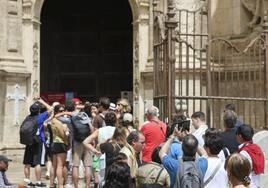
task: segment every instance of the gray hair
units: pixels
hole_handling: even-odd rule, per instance
[[[149,115],[157,117],[159,116],[159,110],[156,106],[152,106],[148,108],[146,112],[147,115]]]

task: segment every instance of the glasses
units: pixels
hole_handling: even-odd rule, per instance
[[[60,110],[58,111],[60,112],[64,112],[66,110],[62,109]]]

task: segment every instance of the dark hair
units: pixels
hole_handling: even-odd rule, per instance
[[[206,129],[204,136],[204,139],[206,139],[216,134],[220,134],[220,133],[217,129],[213,128],[210,128]]]
[[[210,136],[206,137],[204,141],[205,143],[205,145],[204,146],[209,148],[210,153],[213,155],[218,155],[219,153],[223,148],[223,143],[221,138],[219,134],[211,134]]]
[[[66,111],[71,112],[73,112],[75,109],[75,103],[70,100],[68,100],[67,102],[66,100],[65,107]]]
[[[31,105],[29,111],[30,109],[30,116],[35,116],[39,114],[40,112],[40,104],[37,102],[35,102],[35,103]]]
[[[110,99],[107,97],[101,97],[99,100],[99,106],[101,106],[106,110],[108,110],[110,106]]]
[[[196,154],[198,146],[198,141],[195,136],[194,136],[190,134],[186,135],[183,139],[182,144],[183,155],[186,157],[192,157],[194,158]]]
[[[90,107],[96,107],[98,110],[99,106],[99,103],[95,102],[91,103],[90,102]]]
[[[54,108],[54,112],[55,114],[59,113],[61,108],[64,108],[65,109],[64,105],[60,104],[58,106],[57,104]]]
[[[225,105],[225,109],[228,110],[234,111],[235,113],[236,107],[235,109],[235,104],[230,103],[230,104]]]
[[[243,125],[238,126],[236,133],[237,135],[241,135],[244,140],[247,141],[251,141],[253,137],[254,133],[254,131],[252,127],[250,125],[246,124],[241,124]]]
[[[104,121],[105,119],[105,124],[111,126],[115,126],[115,125],[117,121],[116,114],[113,112],[110,111],[106,113],[105,117]]]
[[[83,111],[89,116],[87,117],[91,117],[91,106],[89,102],[86,102],[84,105]]]
[[[180,130],[182,131],[186,130],[189,131],[190,129],[190,120],[187,120],[187,117],[182,114],[178,115],[180,114],[175,114],[173,117],[173,123],[169,126],[167,128],[166,135],[166,139],[168,139],[170,135],[172,135],[174,131],[175,127],[177,127],[180,132]]]
[[[127,140],[128,144],[132,145],[133,140],[135,142],[137,142],[139,139],[139,134],[141,134],[137,131],[133,131],[128,135]]]
[[[158,163],[158,164],[162,164],[161,160],[159,156],[159,151],[160,151],[162,147],[161,146],[157,146],[153,151],[151,157],[152,157],[152,161]]]
[[[118,154],[115,158],[115,162],[120,162],[124,160],[127,160],[128,158],[126,154],[124,153],[118,153]]]
[[[130,172],[130,168],[127,163],[121,162],[114,162],[108,169],[105,178],[105,183],[104,188],[129,188],[130,186],[130,181],[131,177]]]
[[[191,117],[192,118],[198,118],[202,121],[205,121],[205,114],[203,112],[199,111],[194,113],[193,113]]]
[[[237,116],[235,112],[230,110],[226,110],[228,111],[225,111],[223,118],[224,124],[227,128],[231,128],[235,127],[236,122],[237,118]]]

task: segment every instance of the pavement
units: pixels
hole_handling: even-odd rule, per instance
[[[10,163],[9,161],[9,168],[7,172],[6,172],[8,180],[12,183],[17,184],[22,184],[24,179],[24,173],[23,171],[24,167],[22,163],[15,162],[11,161]],[[44,182],[49,188],[49,179],[48,181],[45,177],[46,172],[46,168],[44,166],[42,169],[42,182]],[[36,181],[35,182],[34,168],[31,168],[31,173],[30,177],[31,181],[35,183]],[[79,188],[83,188],[85,187],[84,180],[83,178],[79,180]],[[69,183],[71,180],[71,176],[69,176],[68,181]],[[74,187],[71,185],[67,187],[69,188]],[[93,187],[93,184],[91,184],[91,187]]]

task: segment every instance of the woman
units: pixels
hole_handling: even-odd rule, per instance
[[[249,177],[251,170],[250,161],[249,163],[248,159],[243,156],[239,154],[235,153],[236,154],[232,154],[226,161],[225,164],[225,168],[227,172],[230,184],[231,183],[231,188],[257,188],[251,184],[251,181]]]
[[[52,155],[52,159],[53,171],[54,176],[50,176],[50,185],[53,185],[55,176],[56,175],[58,182],[58,186],[59,188],[63,188],[63,187],[67,180],[66,178],[67,178],[64,174],[64,169],[66,166],[66,159],[68,147],[68,137],[66,133],[68,132],[68,129],[66,124],[62,124],[58,119],[54,117],[51,122],[51,127],[53,135],[53,141],[50,148],[50,151]],[[64,111],[65,110],[63,105],[56,105],[54,109],[54,113],[55,115]]]
[[[114,162],[110,167],[107,172],[107,174],[105,178],[105,183],[104,188],[130,188],[130,180],[131,178],[130,173],[130,169],[127,163],[121,162]]]
[[[106,159],[106,173],[107,171],[107,170],[115,160],[121,149],[125,146],[126,142],[126,136],[127,138],[126,132],[124,127],[120,126],[115,129],[112,139],[111,139],[105,143],[101,144],[100,147],[101,153],[105,153]]]
[[[123,121],[123,117],[125,113],[131,113],[131,107],[127,99],[120,99],[117,103],[116,109],[118,113],[117,116],[118,121],[119,119],[119,124],[122,125]]]

